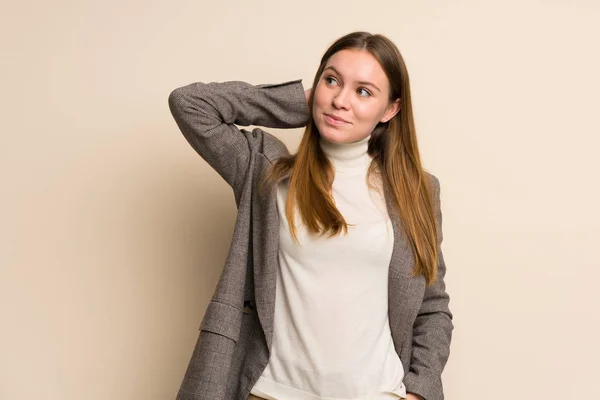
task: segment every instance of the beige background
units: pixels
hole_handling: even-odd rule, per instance
[[[552,399],[599,398],[600,316],[598,305],[600,214],[599,164],[600,4],[591,0],[513,1],[202,1],[108,0],[11,3],[2,7],[0,187],[0,399],[93,400],[173,400],[194,346],[200,321],[222,267],[233,228],[236,206],[230,189],[187,144],[168,112],[167,97],[172,89],[196,81],[244,80],[257,84],[302,78],[309,86],[321,55],[334,39],[354,29],[385,33],[398,44],[410,69],[422,156],[427,168],[441,179],[448,286],[456,329],[444,378],[448,400]],[[300,130],[275,132],[293,149],[298,145]]]

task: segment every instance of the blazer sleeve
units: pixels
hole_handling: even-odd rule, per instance
[[[308,108],[301,79],[282,83],[255,85],[239,81],[215,82],[208,83],[196,82],[173,90],[168,99],[169,108],[179,128],[189,143],[206,162],[223,177],[234,190],[240,186],[246,173],[254,146],[249,141],[253,134],[244,135],[236,125],[248,126],[253,125],[276,128],[296,128],[305,126],[308,120]]]
[[[430,286],[426,287],[423,301],[413,326],[413,336],[411,360],[408,372],[405,376],[404,381],[407,391],[417,394],[426,400],[444,400],[441,375],[449,356],[449,351],[453,328],[452,314],[449,308],[449,296],[446,291],[444,279],[446,271],[446,267],[441,249],[441,245],[443,237],[442,230],[442,217],[440,199],[440,184],[438,179],[432,175],[434,204],[436,215],[436,221],[438,232],[438,279]]]

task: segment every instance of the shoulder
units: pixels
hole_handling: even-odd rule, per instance
[[[424,175],[427,179],[427,183],[431,185],[430,187],[433,189],[434,193],[439,192],[440,188],[440,183],[438,178],[433,174],[429,172],[425,171],[424,170]]]

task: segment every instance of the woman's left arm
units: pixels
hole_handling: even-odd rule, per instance
[[[449,356],[449,351],[453,328],[452,314],[449,308],[449,299],[444,280],[446,269],[441,247],[443,237],[442,230],[442,219],[440,199],[440,182],[435,176],[431,175],[434,191],[433,195],[438,233],[438,279],[430,286],[426,287],[423,301],[413,326],[412,352],[409,370],[405,376],[404,382],[408,392],[416,394],[427,400],[444,400],[441,375]]]

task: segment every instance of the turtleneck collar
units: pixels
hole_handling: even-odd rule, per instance
[[[366,171],[372,160],[372,157],[367,153],[369,140],[371,136],[370,135],[360,140],[350,143],[334,143],[327,140],[322,136],[319,138],[320,147],[333,164],[334,168],[336,172],[349,172]]]

